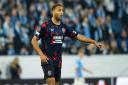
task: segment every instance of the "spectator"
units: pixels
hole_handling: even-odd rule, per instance
[[[13,29],[16,24],[17,18],[18,20],[17,13],[17,8],[15,6],[12,10],[11,17],[11,24],[13,27]]]
[[[119,53],[119,50],[117,48],[117,44],[116,40],[112,40],[110,43],[110,47],[109,51],[110,49],[110,54],[115,54]]]
[[[40,25],[48,20],[47,13],[45,10],[42,10],[40,17],[39,23]]]
[[[8,43],[8,47],[7,50],[8,48],[7,53],[9,55],[15,55],[15,51],[13,46],[14,45],[10,43],[9,45]]]
[[[23,44],[23,46],[29,47],[30,42],[28,41],[30,41],[29,38],[28,33],[28,29],[24,27],[22,27],[21,30],[21,40]]]
[[[4,49],[5,45],[5,38],[2,26],[2,21],[0,19],[0,55],[4,54],[5,52],[5,47]]]
[[[3,22],[4,19],[3,15],[5,15],[5,10],[3,8],[3,4],[4,3],[0,2],[0,18]]]
[[[90,26],[94,28],[96,27],[96,19],[94,13],[94,9],[92,8],[91,7],[88,11],[88,18]]]
[[[6,13],[5,16],[5,20],[3,26],[4,36],[5,34],[6,38],[11,38],[13,41],[14,35],[14,31],[11,25],[10,16],[10,15]]]
[[[96,40],[101,41],[103,38],[102,25],[102,18],[100,17],[99,16],[96,20],[96,26],[94,36]]]
[[[20,53],[20,55],[28,55],[29,54],[27,48],[26,47],[22,47]]]
[[[123,30],[120,35],[119,35],[117,40],[118,46],[119,49],[121,53],[128,53],[128,38],[127,34],[125,30]]]
[[[88,38],[91,38],[90,29],[88,23],[88,18],[85,16],[82,24],[83,28],[84,35]]]
[[[103,3],[99,4],[96,10],[96,15],[97,17],[101,17],[104,23],[105,21],[106,16],[104,8],[102,4]]]
[[[19,17],[18,18],[21,23],[22,26],[26,26],[28,19],[27,21],[27,16],[25,11],[22,7],[22,9],[18,9],[20,10],[19,13]]]
[[[108,33],[108,36],[110,36],[108,40],[111,40],[109,39],[113,38],[114,34],[113,33],[112,26],[111,22],[112,24],[111,19],[111,17],[110,16],[106,16],[106,29]]]
[[[17,21],[14,29],[15,37],[14,36],[14,41],[17,41],[15,42],[14,43],[14,47],[16,54],[20,54],[20,50],[21,50],[23,43],[22,45],[21,36],[21,32],[22,34],[21,27],[22,29],[20,21]]]
[[[19,64],[19,58],[15,58],[10,65],[10,66],[11,79],[20,79],[20,75],[22,70],[21,69],[20,65]]]

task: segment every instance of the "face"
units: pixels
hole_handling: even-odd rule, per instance
[[[62,20],[62,17],[64,13],[64,8],[61,6],[57,6],[53,11],[53,16],[58,20]]]
[[[5,21],[8,23],[10,23],[10,17],[8,16],[6,16]]]

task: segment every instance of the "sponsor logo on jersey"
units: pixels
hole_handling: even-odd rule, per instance
[[[53,41],[54,39],[53,43],[63,43],[63,36],[53,36]]]

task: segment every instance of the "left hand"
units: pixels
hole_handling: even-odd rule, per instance
[[[96,47],[101,49],[102,47],[103,49],[103,44],[95,42]]]

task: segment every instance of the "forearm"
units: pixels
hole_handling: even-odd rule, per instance
[[[88,43],[95,44],[97,42],[95,40],[88,38],[87,39],[84,35],[78,34],[76,37],[77,40]]]
[[[38,39],[34,36],[32,39],[31,44],[32,42],[33,47],[38,54],[40,55],[44,54],[43,53],[40,48],[38,44]]]

